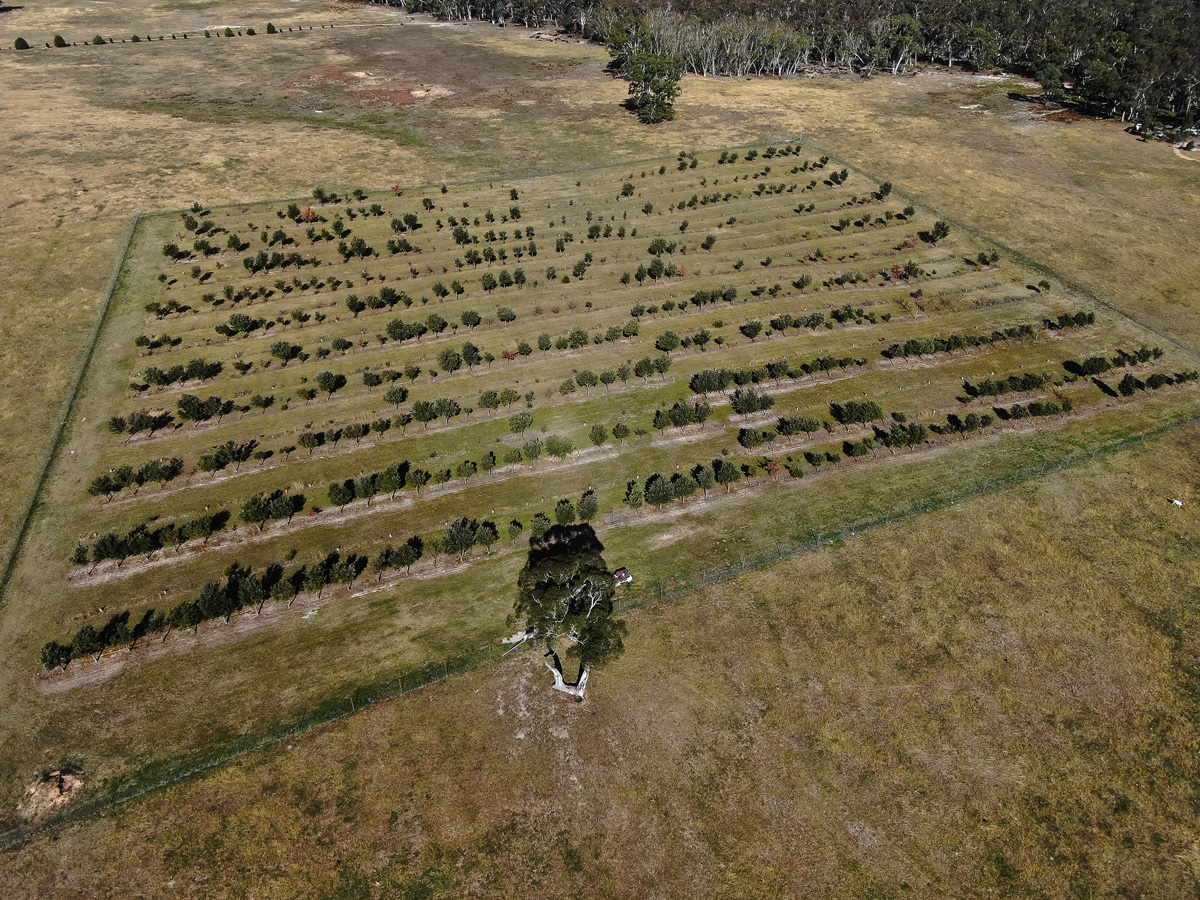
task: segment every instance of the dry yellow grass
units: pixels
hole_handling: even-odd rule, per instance
[[[304,741],[0,858],[0,881],[12,896],[179,895],[211,896],[380,895],[648,895],[902,895],[983,896],[1183,895],[1199,858],[1190,829],[1193,730],[1186,592],[1195,589],[1195,527],[1163,502],[1194,469],[1194,452],[1182,436],[1068,476],[863,539],[683,603],[638,615],[629,657],[597,681],[593,702],[559,708],[534,681],[537,661],[526,657],[375,711]],[[411,28],[386,47],[381,33],[315,32],[287,46],[288,60],[246,52],[246,45],[124,47],[0,54],[10,120],[0,140],[8,207],[0,229],[0,253],[22,262],[0,285],[1,427],[7,483],[0,495],[0,548],[8,547],[31,492],[52,421],[90,332],[127,219],[134,211],[304,194],[318,181],[340,188],[530,172],[804,134],[923,200],[1047,263],[1163,333],[1200,345],[1200,319],[1191,294],[1200,260],[1178,250],[1196,210],[1200,169],[1161,146],[1136,143],[1112,123],[1036,123],[1005,95],[1013,84],[932,73],[910,79],[761,81],[687,79],[677,121],[643,130],[615,107],[622,90],[602,73],[602,50],[528,42],[516,31]],[[343,108],[332,126],[268,93],[233,112],[218,102],[310,67],[380,62],[394,48],[448,59],[427,81],[461,86],[453,96],[385,119]],[[203,27],[222,11],[168,5],[118,9],[22,9],[0,15],[0,42],[39,35]],[[239,8],[238,20],[300,21],[300,9]],[[388,10],[329,5],[320,17],[386,18]],[[25,561],[31,579],[48,545],[34,540]],[[513,708],[524,698],[530,727],[517,739]]]

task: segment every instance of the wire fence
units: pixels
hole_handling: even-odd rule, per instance
[[[969,234],[974,238],[999,249],[1022,265],[1040,274],[1056,279],[1062,284],[1118,317],[1131,322],[1194,358],[1200,358],[1200,350],[1164,332],[1105,298],[1079,281],[1005,243],[977,226],[960,220],[935,208],[923,197],[904,190],[898,185],[892,189],[896,196],[912,200],[933,214]],[[876,182],[881,182],[885,179],[845,159],[835,152],[822,148],[813,141],[805,141],[806,145],[821,152],[848,169]]]
[[[249,753],[267,749],[283,741],[301,736],[322,726],[377,704],[441,682],[494,659],[511,649],[493,642],[468,653],[429,664],[386,681],[357,687],[348,695],[326,699],[314,708],[286,721],[274,723],[259,734],[233,740],[206,754],[184,760],[172,760],[146,768],[127,778],[105,782],[95,797],[84,801],[31,828],[19,827],[0,834],[0,853],[13,850],[46,831],[100,814],[115,807],[185,781],[204,772],[231,762]]]
[[[34,514],[40,503],[51,468],[64,442],[67,427],[72,418],[81,389],[113,305],[114,298],[121,283],[137,229],[144,213],[138,212],[132,217],[124,238],[122,251],[117,258],[99,314],[86,350],[66,394],[49,443],[42,457],[37,479],[30,493],[27,505],[21,515],[8,552],[0,562],[0,609],[5,605],[6,590],[31,526]]]
[[[919,515],[944,509],[967,500],[1006,489],[1110,455],[1200,422],[1200,415],[1193,415],[1153,429],[1069,454],[1058,460],[1050,461],[1003,476],[987,479],[973,486],[922,499],[880,515],[858,520],[802,540],[788,540],[772,551],[747,557],[680,578],[655,580],[619,598],[616,605],[618,614],[631,611],[661,600],[672,599],[707,586],[721,583],[879,527],[886,526]]]
[[[472,651],[428,665],[385,681],[359,686],[347,695],[326,699],[314,708],[288,720],[276,723],[259,734],[231,741],[203,756],[165,762],[142,770],[128,778],[104,783],[95,797],[82,802],[32,828],[17,827],[0,835],[0,853],[15,849],[40,834],[70,822],[83,820],[230,762],[246,754],[262,750],[379,703],[428,687],[512,652],[514,648],[491,642]],[[1019,485],[1118,452],[1200,422],[1198,414],[1150,430],[1070,454],[1063,458],[900,507],[882,515],[863,519],[805,539],[789,541],[770,552],[747,557],[677,578],[650,581],[624,590],[615,602],[616,613],[625,613],[730,580],[873,529],[946,508],[963,501]]]

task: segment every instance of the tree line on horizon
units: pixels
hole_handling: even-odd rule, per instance
[[[1145,122],[1173,121],[1184,128],[1200,122],[1200,20],[1189,0],[1146,0],[1142,2],[1063,0],[1041,5],[1024,0],[991,0],[967,5],[951,0],[801,0],[521,0],[382,0],[387,4],[448,19],[475,19],[537,27],[554,26],[605,43],[614,49],[615,62],[644,52],[676,62],[682,70],[700,75],[787,76],[811,66],[899,74],[922,62],[965,66],[981,72],[1000,68],[1038,78],[1051,100],[1073,99],[1085,110],[1102,116]]]

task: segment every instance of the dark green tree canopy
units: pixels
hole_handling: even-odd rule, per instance
[[[674,119],[674,102],[679,95],[683,66],[680,61],[669,56],[640,51],[626,58],[618,73],[629,82],[629,98],[626,105],[632,111],[636,113],[640,121],[648,125]]]
[[[603,556],[603,546],[590,525],[559,526],[550,527],[541,537],[531,538],[528,559],[519,576],[515,615],[551,652],[563,639],[570,643],[568,655],[579,659],[581,675],[588,668],[602,665],[617,658],[623,651],[625,624],[612,618],[615,582]]]

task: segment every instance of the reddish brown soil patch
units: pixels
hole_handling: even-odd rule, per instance
[[[351,89],[348,93],[356,102],[362,105],[374,107],[388,107],[411,106],[417,102],[411,90],[416,86],[399,83],[386,87],[365,87],[358,89]]]
[[[36,780],[26,788],[25,793],[18,805],[18,814],[27,821],[31,821],[43,818],[48,814],[67,804],[83,786],[82,780],[74,773],[67,771],[52,771]]]
[[[364,71],[355,71],[339,66],[323,66],[300,70],[289,83],[285,96],[298,96],[306,91],[302,89],[326,86],[340,87],[348,104],[361,107],[382,108],[399,108],[412,106],[422,99],[428,98],[433,99],[453,93],[444,88],[413,83],[401,78]]]
[[[334,66],[322,66],[302,70],[296,74],[294,81],[298,84],[306,83],[311,84],[319,83],[353,85],[357,80],[346,67]]]

